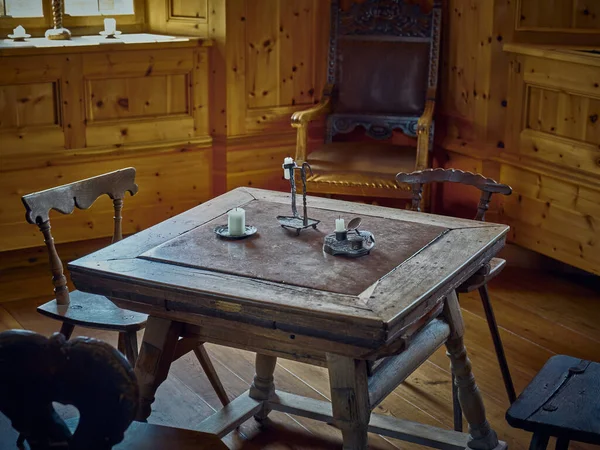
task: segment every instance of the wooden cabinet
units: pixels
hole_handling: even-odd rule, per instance
[[[136,167],[140,193],[133,198],[125,197],[124,233],[136,232],[212,197],[211,172],[212,154],[208,112],[208,49],[201,40],[192,39],[150,44],[107,44],[66,48],[43,48],[1,49],[0,100],[0,251],[43,245],[39,232],[24,222],[24,209],[19,198],[25,194],[129,166]],[[84,211],[73,217],[57,216],[55,238],[60,243],[112,235],[111,202],[103,198],[93,213]]]
[[[600,55],[587,51],[512,44],[505,47],[511,54],[511,70],[509,79],[507,140],[509,144],[502,156],[500,168],[500,180],[514,187],[514,194],[503,202],[501,218],[512,226],[511,239],[518,244],[596,274],[600,274]]]

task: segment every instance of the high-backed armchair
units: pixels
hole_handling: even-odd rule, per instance
[[[439,0],[332,0],[331,23],[327,84],[320,102],[310,109],[292,114],[292,126],[297,128],[296,162],[308,161],[314,173],[307,178],[307,191],[317,193],[402,198],[411,198],[410,186],[398,183],[394,178],[398,172],[420,170],[428,167],[433,138],[433,118],[438,72],[441,7]],[[312,120],[327,115],[325,142],[311,152],[307,148],[308,125]],[[359,127],[363,127],[368,138],[347,143],[333,138],[337,135],[351,132]],[[402,131],[411,145],[390,143],[394,130]]]

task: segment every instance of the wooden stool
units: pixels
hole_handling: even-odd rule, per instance
[[[67,342],[63,334],[57,333],[50,338],[25,330],[10,330],[0,334],[0,410],[10,421],[14,430],[7,426],[0,413],[0,448],[5,449],[28,448],[32,450],[43,449],[135,450],[158,449],[189,450],[223,450],[228,449],[216,435],[143,423],[132,422],[139,406],[139,391],[136,377],[130,364],[116,349],[101,341],[89,338],[76,338]],[[52,405],[54,401],[75,406],[80,411],[80,418],[63,421],[56,413]]]
[[[482,191],[474,220],[484,221],[491,200],[492,194],[497,193],[509,196],[512,192],[511,187],[481,175],[454,169],[446,169],[438,168],[406,173],[399,173],[396,177],[398,182],[411,184],[413,193],[412,202],[412,210],[421,211],[420,206],[422,197],[423,185],[435,182],[450,182],[473,186]],[[516,394],[494,313],[492,307],[487,287],[487,283],[499,274],[506,265],[506,261],[499,258],[493,258],[490,262],[469,278],[456,290],[457,294],[478,290],[483,306],[508,398],[511,404],[516,400]],[[458,390],[453,376],[453,391],[454,429],[462,432],[462,412],[458,397]]]
[[[565,450],[571,440],[600,445],[600,364],[563,355],[557,355],[550,359],[507,411],[506,418],[511,426],[533,432],[529,450],[545,450],[550,436],[557,437],[556,450]]]
[[[70,214],[76,209],[88,209],[100,196],[107,195],[113,200],[114,218],[113,243],[122,240],[122,218],[121,214],[126,191],[135,196],[139,188],[135,182],[136,169],[131,167],[23,196],[22,201],[27,211],[26,218],[29,223],[38,225],[47,248],[56,298],[38,307],[38,312],[62,323],[60,331],[68,340],[72,334],[75,326],[119,332],[118,348],[127,358],[131,365],[135,365],[138,355],[137,331],[146,328],[148,315],[119,308],[109,298],[76,290],[69,292],[61,261],[56,249],[51,231],[49,214],[52,209],[63,214]],[[174,360],[191,351],[194,352],[223,405],[229,404],[229,399],[203,345],[203,342],[183,339],[177,345]]]

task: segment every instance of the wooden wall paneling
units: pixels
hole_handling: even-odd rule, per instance
[[[251,2],[245,2],[245,14],[246,18],[244,22],[246,46],[246,84],[245,89],[248,97],[246,101],[246,109],[256,109],[280,106],[280,93],[279,84],[284,82],[281,78],[282,38],[279,31],[279,27],[281,12],[281,2],[269,0],[255,0]],[[288,0],[287,10],[291,10],[294,0]]]
[[[226,31],[225,62],[226,84],[225,88],[227,93],[225,109],[226,113],[226,136],[233,136],[246,134],[245,121],[245,113],[247,108],[246,79],[246,62],[247,52],[246,27],[247,22],[246,13],[246,0],[231,0],[225,4],[227,8],[223,11],[226,15]]]
[[[600,29],[600,3],[593,0],[575,0],[574,28],[581,29]]]
[[[190,95],[192,96],[192,115],[194,119],[194,134],[197,136],[210,136],[209,99],[209,49],[205,47],[196,50],[194,54],[194,66],[189,88],[191,89]]]
[[[517,0],[517,29],[551,28],[558,29],[571,28],[573,23],[574,6],[575,0],[546,0],[544,7],[540,7],[539,1],[535,0]]]
[[[295,130],[291,128],[290,120],[292,113],[312,104],[320,97],[326,73],[326,53],[329,22],[329,2],[310,0],[261,0],[257,1],[231,0],[222,5],[213,7],[209,4],[211,37],[216,42],[211,61],[212,100],[211,109],[211,128],[215,137],[214,150],[216,194],[234,186],[257,182],[263,185],[268,180],[272,180],[275,187],[279,182],[280,162],[274,164],[265,158],[262,168],[249,171],[256,173],[249,179],[245,168],[238,164],[243,151],[243,145],[251,145],[260,135],[264,151],[270,154],[281,154],[284,139],[286,148],[295,148]]]
[[[506,126],[508,118],[507,112],[508,102],[508,86],[511,67],[510,62],[510,55],[504,51],[503,47],[505,42],[512,40],[513,36],[513,17],[511,13],[511,0],[494,0],[492,31],[487,40],[491,39],[491,52],[489,97],[488,114],[487,141],[496,146],[499,150],[506,148]]]

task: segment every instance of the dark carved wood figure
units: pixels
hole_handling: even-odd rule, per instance
[[[307,180],[309,192],[404,198],[410,198],[410,188],[397,182],[395,176],[398,170],[409,171],[428,168],[434,128],[433,118],[438,74],[441,16],[441,3],[436,0],[415,1],[407,0],[333,0],[331,12],[331,34],[328,61],[327,85],[320,103],[312,108],[292,115],[292,126],[297,128],[296,162],[308,161],[315,172]],[[312,151],[307,150],[308,123],[322,116],[326,116],[326,137],[323,145]],[[358,142],[336,142],[335,135],[349,133],[358,127],[364,128],[370,140]],[[385,140],[392,137],[393,130],[399,130],[409,137],[416,138],[416,145],[394,145],[377,141]]]
[[[8,417],[14,427],[27,442],[32,450],[57,449],[84,450],[107,450],[122,441],[125,431],[134,419],[138,404],[138,389],[134,372],[124,357],[110,345],[92,338],[78,338],[68,341],[58,332],[49,339],[33,332],[21,330],[12,330],[0,333],[0,411]],[[80,413],[80,421],[74,435],[53,408],[52,401],[76,406]]]
[[[473,186],[482,191],[477,210],[475,220],[484,221],[491,200],[492,194],[497,193],[509,196],[512,192],[511,187],[481,175],[454,169],[446,169],[439,168],[407,173],[399,173],[396,178],[399,182],[412,184],[412,209],[420,212],[423,186],[429,183],[438,182],[452,182]],[[501,272],[507,262],[500,258],[492,258],[490,262],[483,267],[457,289],[457,293],[465,293],[478,289],[481,298],[494,345],[509,401],[513,403],[516,399],[516,395],[505,354],[492,307],[487,287],[487,283]],[[462,414],[457,392],[457,386],[453,382],[454,426],[457,431],[462,430]]]
[[[126,358],[110,345],[99,340],[79,337],[68,341],[58,332],[49,338],[26,330],[11,330],[0,333],[0,412],[9,419],[13,427],[20,435],[18,442],[11,430],[7,437],[0,428],[0,449],[60,450],[140,450],[161,449],[184,450],[219,450],[227,448],[216,435],[144,423],[133,422],[139,406],[139,389],[135,373]],[[55,411],[52,402],[74,405],[80,413],[79,422],[74,418],[63,421]]]

